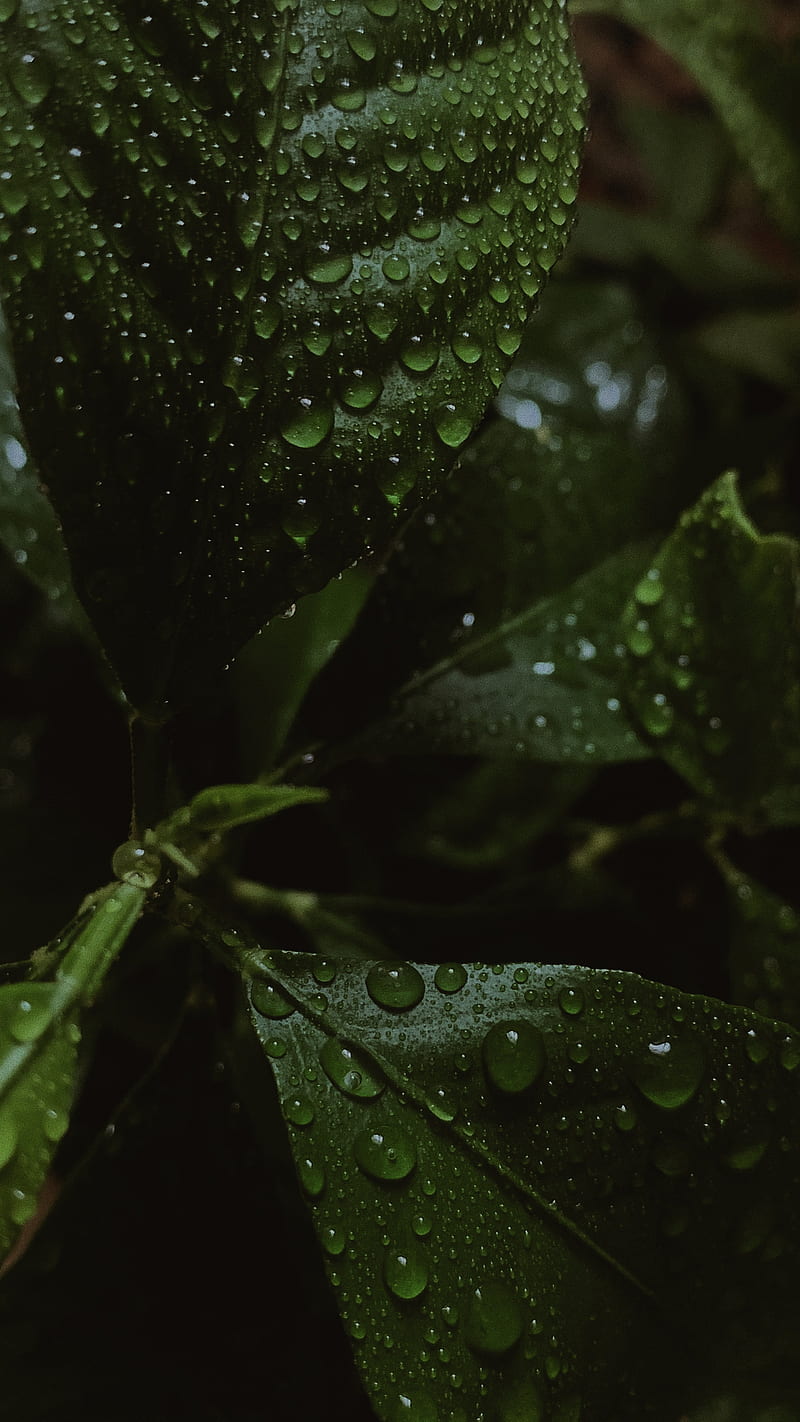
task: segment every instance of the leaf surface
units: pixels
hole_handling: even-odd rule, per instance
[[[5,282],[29,438],[62,519],[78,586],[134,704],[152,711],[185,699],[265,621],[386,537],[399,507],[409,508],[430,490],[480,417],[516,347],[538,291],[564,244],[577,183],[583,92],[562,4],[393,0],[253,4],[245,10],[218,0],[159,0],[144,13],[118,3],[75,11],[65,0],[22,1],[4,16],[2,78],[9,106],[0,131]]]
[[[794,1358],[798,1136],[795,1073],[800,1040],[780,1024],[621,973],[549,966],[327,962],[325,958],[243,949],[252,1021],[276,1079],[296,1164],[360,1369],[381,1420],[439,1422],[596,1417],[675,1417],[681,1409],[666,1380],[683,1386],[699,1362],[703,1387]]]
[[[800,762],[800,640],[798,622],[800,587],[800,550],[795,540],[781,535],[760,535],[743,512],[733,474],[724,475],[681,519],[676,530],[658,552],[625,612],[624,626],[627,643],[628,699],[642,733],[649,736],[661,755],[700,792],[740,809],[752,808],[797,773]]]
[[[143,891],[128,884],[118,884],[79,919],[52,979],[15,984],[0,988],[0,1259],[7,1253],[20,1229],[35,1211],[38,1195],[58,1143],[66,1131],[77,1082],[80,1009],[94,998],[106,973],[140,915],[146,898]]]

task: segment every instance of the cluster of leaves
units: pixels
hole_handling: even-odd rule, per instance
[[[709,97],[681,115],[621,106],[617,115],[651,187],[647,213],[587,202],[563,263],[542,291],[572,225],[585,100],[563,3],[366,0],[107,4],[0,0],[0,275],[8,325],[0,327],[0,533],[3,539],[3,835],[7,934],[0,1002],[0,1249],[9,1255],[0,1300],[4,1395],[20,1422],[63,1417],[239,1422],[259,1416],[422,1422],[793,1422],[800,1414],[798,1365],[800,950],[796,866],[800,820],[800,513],[791,481],[798,448],[798,127],[791,99],[799,65],[743,4],[574,0],[575,15],[601,10],[671,50]],[[725,208],[745,164],[785,236],[782,268],[748,255],[725,236]]]

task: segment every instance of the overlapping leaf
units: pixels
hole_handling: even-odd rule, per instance
[[[330,577],[387,534],[397,510],[421,499],[466,439],[519,343],[522,326],[568,232],[582,132],[582,92],[562,3],[392,0],[232,5],[225,0],[160,0],[141,13],[121,4],[19,1],[3,9],[2,84],[7,108],[0,130],[3,267],[29,437],[62,518],[78,585],[134,703],[154,709],[185,698],[269,616]]]
[[[11,985],[0,988],[0,1259],[7,1253],[20,1228],[32,1216],[52,1156],[67,1127],[77,1080],[77,1045],[81,1035],[78,1019],[81,1007],[94,997],[107,971],[143,910],[145,891],[126,883],[118,885],[78,919],[52,979]]]
[[[779,1023],[622,974],[563,967],[338,963],[304,955],[259,953],[227,933],[225,941],[244,966],[253,1023],[277,1082],[301,1185],[309,1203],[341,1312],[378,1416],[386,1421],[481,1422],[485,1420],[674,1417],[686,1407],[688,1377],[703,1390],[793,1364],[796,1334],[797,1202],[796,1073],[800,1040]]]
[[[760,536],[742,509],[733,475],[725,475],[683,516],[674,534],[659,550],[626,611],[628,699],[643,734],[648,735],[661,753],[697,790],[741,809],[751,809],[793,777],[800,778],[800,626],[798,619],[800,584],[800,550],[795,540],[781,535]]]
[[[614,283],[562,282],[551,287],[520,355],[497,399],[501,418],[486,427],[447,486],[408,531],[392,555],[352,635],[323,674],[301,715],[296,741],[344,737],[365,726],[361,743],[391,751],[427,750],[594,763],[642,756],[620,703],[620,652],[614,627],[629,590],[642,572],[642,537],[671,522],[698,487],[680,378],[667,369],[630,293]]]

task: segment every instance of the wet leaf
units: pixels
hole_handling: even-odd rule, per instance
[[[680,378],[668,368],[628,289],[616,283],[562,281],[552,286],[497,400],[499,415],[472,445],[449,483],[402,537],[351,635],[323,673],[300,716],[294,742],[347,738],[363,724],[364,743],[386,752],[416,749],[594,762],[641,756],[620,707],[613,624],[626,596],[626,579],[637,580],[639,551],[624,546],[670,523],[697,488],[688,415]]]
[[[65,952],[59,944],[60,960],[50,980],[38,980],[0,987],[0,1258],[6,1255],[20,1229],[35,1211],[39,1192],[57,1145],[67,1128],[77,1082],[80,1011],[96,994],[107,971],[143,910],[144,892],[127,884],[119,884],[82,914],[67,939]]]
[[[798,596],[800,592],[800,553],[796,541],[782,535],[759,535],[742,509],[733,474],[726,474],[681,519],[676,530],[657,553],[626,611],[624,629],[627,646],[628,700],[641,732],[695,789],[739,809],[756,809],[760,800],[780,787],[800,764],[800,640],[798,636]]]
[[[800,1040],[781,1024],[622,973],[537,965],[412,964],[398,960],[333,965],[313,956],[263,952],[241,943],[252,1021],[275,1077],[296,1164],[359,1367],[381,1422],[416,1417],[445,1422],[575,1417],[675,1418],[691,1399],[692,1379],[705,1391],[717,1380],[749,1379],[796,1357],[796,1071]]]
[[[5,17],[2,78],[8,106],[0,131],[5,280],[29,438],[62,519],[78,586],[134,704],[155,711],[186,700],[264,621],[387,537],[395,516],[429,492],[479,419],[515,350],[541,285],[565,243],[577,182],[583,94],[562,3],[362,3],[236,6],[172,0],[132,15],[127,6],[21,2]]]
[[[767,36],[763,9],[744,0],[728,0],[721,6],[710,0],[667,0],[655,5],[649,0],[573,0],[573,13],[598,12],[614,16],[642,30],[686,68],[707,95],[777,217],[791,237],[800,238],[800,128],[796,100],[796,58],[791,45],[780,46]]]

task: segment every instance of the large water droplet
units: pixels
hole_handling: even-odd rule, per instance
[[[319,1057],[320,1063],[329,1079],[335,1086],[347,1094],[362,1099],[370,1099],[379,1096],[384,1088],[384,1083],[374,1076],[356,1054],[336,1038],[328,1038],[320,1050]]]
[[[366,985],[370,996],[376,1004],[384,1008],[395,1011],[403,1011],[414,1007],[421,1001],[425,990],[424,980],[419,972],[410,964],[398,961],[387,960],[373,965],[367,974]]]
[[[417,1154],[413,1139],[404,1129],[393,1124],[388,1124],[378,1128],[359,1132],[353,1143],[353,1152],[357,1163],[364,1172],[380,1181],[392,1181],[404,1179],[412,1172],[416,1164]]]
[[[698,1039],[689,1036],[673,1038],[666,1037],[648,1043],[643,1050],[629,1065],[629,1074],[641,1093],[655,1105],[668,1110],[678,1109],[692,1099],[701,1083],[705,1069],[705,1059],[702,1044]]]
[[[273,982],[255,981],[251,989],[251,1001],[253,1006],[260,1015],[272,1020],[279,1020],[290,1016],[295,1010],[294,1005]]]
[[[502,1279],[494,1278],[486,1281],[472,1293],[468,1302],[464,1320],[464,1334],[469,1347],[478,1353],[494,1356],[505,1354],[517,1343],[522,1334],[524,1320],[520,1302],[511,1287]]]
[[[299,399],[292,415],[281,425],[281,434],[286,442],[298,448],[315,448],[327,438],[333,426],[333,412],[327,402],[309,397]]]
[[[157,851],[134,840],[130,840],[118,847],[111,860],[112,873],[120,880],[140,888],[148,889],[155,885],[161,873],[161,858]]]
[[[536,1081],[544,1069],[546,1061],[546,1050],[541,1032],[531,1023],[519,1020],[496,1023],[487,1033],[481,1046],[485,1069],[490,1082],[504,1093],[515,1094],[528,1090]]]
[[[326,1182],[324,1168],[310,1156],[298,1161],[298,1174],[303,1190],[312,1198],[317,1198],[324,1192]]]
[[[410,1300],[417,1298],[427,1287],[429,1273],[427,1257],[424,1248],[414,1239],[400,1245],[390,1247],[384,1257],[383,1274],[387,1288],[399,1299]]]
[[[442,442],[449,447],[456,448],[465,442],[471,432],[472,426],[471,418],[464,408],[454,403],[446,402],[439,405],[434,413],[434,425],[437,433]]]

